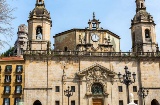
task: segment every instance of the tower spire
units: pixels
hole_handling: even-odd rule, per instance
[[[93,19],[95,19],[95,12],[93,12]]]
[[[136,0],[136,12],[140,11],[141,10],[146,10],[145,1],[146,0]]]
[[[36,6],[46,6],[44,4],[44,0],[36,0]]]

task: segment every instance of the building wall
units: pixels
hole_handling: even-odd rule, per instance
[[[48,87],[48,99],[48,105],[55,103],[55,101],[59,101],[61,105],[65,105],[68,101],[66,96],[64,96],[64,92],[63,91],[67,89],[68,86],[75,86],[75,90],[76,90],[70,98],[70,101],[75,99],[76,104],[84,105],[84,104],[88,105],[92,105],[92,99],[96,97],[92,95],[86,95],[88,90],[87,89],[87,83],[85,77],[79,80],[77,73],[91,67],[96,64],[100,65],[118,74],[120,71],[123,75],[124,73],[124,67],[127,65],[132,74],[134,71],[137,75],[136,82],[130,85],[129,88],[129,92],[134,94],[135,100],[138,100],[138,104],[142,101],[138,98],[137,92],[133,92],[133,86],[137,86],[137,90],[139,90],[139,87],[159,87],[158,81],[160,76],[159,69],[159,61],[153,60],[149,58],[147,61],[143,59],[142,60],[126,57],[127,58],[120,57],[116,58],[100,57],[76,57],[72,56],[68,57],[62,56],[55,56],[49,57],[49,58],[48,62],[47,60],[44,56],[40,58],[39,58],[35,56],[32,60],[33,61],[29,60],[34,56],[30,57],[32,56],[28,57],[27,56],[26,62],[25,69],[25,92],[24,97],[26,105],[27,104],[33,104],[35,100],[39,100],[43,103],[47,102],[46,98],[47,90],[46,88]],[[127,104],[126,90],[126,86],[124,84],[120,83],[117,76],[114,77],[114,83],[110,80],[105,81],[107,88],[107,92],[109,95],[102,98],[103,99],[105,104],[108,105],[118,105],[119,101],[119,100],[123,100],[124,104]],[[160,95],[158,90],[150,90],[147,100],[149,96],[150,97],[150,101],[146,100],[146,105],[149,105],[153,99],[157,99],[158,101]],[[60,88],[60,92],[55,92],[55,86],[59,86]],[[119,92],[118,90],[118,86],[122,86],[123,88],[123,92]],[[48,68],[48,86],[47,85],[47,66]],[[99,98],[98,96],[95,98]],[[79,61],[80,58],[80,63]]]
[[[112,52],[116,52],[120,52],[120,39],[116,37],[112,34],[106,31],[96,30],[83,30],[75,29],[75,30],[68,32],[66,32],[58,34],[54,37],[55,39],[55,51],[59,50],[60,51],[64,51],[64,48],[67,47],[68,49],[68,51],[73,51],[78,50],[77,45],[81,45],[84,46],[88,44],[92,44],[94,46],[89,47],[89,51],[93,51],[91,50],[96,49],[96,52],[100,52],[103,50],[101,49],[100,48],[99,44],[103,44],[108,45],[108,43],[109,42],[104,39],[110,39],[110,43],[109,44],[114,46],[113,47],[114,51],[112,49]],[[92,35],[95,34],[99,36],[99,40],[96,42],[95,43],[92,39]],[[105,52],[110,52],[110,49],[105,49]],[[85,46],[84,48],[81,48],[80,52],[81,51],[85,50]],[[87,50],[88,52],[88,49]]]
[[[0,61],[1,70],[0,77],[0,98],[1,96],[0,100],[0,104],[2,105],[3,103],[3,99],[6,98],[10,98],[10,105],[14,105],[14,101],[16,97],[21,98],[22,98],[24,85],[25,80],[24,79],[24,69],[25,71],[24,64],[24,60],[16,60],[18,61],[11,59],[13,60],[7,61]],[[15,86],[18,86],[16,85],[21,85],[22,87],[22,94],[15,94]],[[5,71],[6,64],[7,65],[12,65],[12,72],[10,74],[6,74]],[[10,94],[6,95],[5,93],[4,95],[4,86],[7,86],[5,85],[10,86],[11,86],[11,89]],[[22,65],[23,69],[23,72],[21,73],[16,73],[16,66],[18,65]],[[6,83],[4,82],[5,76],[6,75],[11,75],[11,83]],[[15,82],[16,78],[16,75],[22,75],[22,83],[17,83]]]
[[[60,37],[55,37],[55,50],[58,51],[56,50],[63,51],[64,51],[64,47],[67,47],[68,51],[72,50],[72,51],[76,50],[76,35],[74,30],[73,32],[69,32],[65,34],[58,36]]]

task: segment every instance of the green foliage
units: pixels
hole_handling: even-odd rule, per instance
[[[13,56],[14,47],[12,47],[5,52],[1,54],[1,57],[6,57]]]

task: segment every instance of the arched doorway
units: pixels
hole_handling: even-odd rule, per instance
[[[158,101],[155,99],[153,99],[151,103],[151,105],[159,105]]]
[[[95,95],[99,96],[103,95],[103,86],[99,83],[94,83],[91,88],[92,93],[93,97]],[[96,97],[92,98],[93,100],[92,101],[92,105],[103,105],[103,99],[101,98],[94,98]]]
[[[37,100],[32,104],[35,105],[42,105],[40,101],[38,100]]]

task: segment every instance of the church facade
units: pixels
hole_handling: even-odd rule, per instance
[[[94,12],[92,19],[88,21],[88,27],[83,29],[76,29],[76,28],[59,33],[54,36],[55,41],[53,52],[50,48],[50,31],[52,24],[50,14],[45,7],[44,0],[37,0],[35,7],[30,13],[28,23],[28,41],[23,55],[25,60],[25,83],[23,91],[24,105],[68,105],[68,101],[70,105],[127,105],[128,101],[128,94],[133,92],[134,98],[134,102],[140,105],[144,104],[149,105],[159,105],[160,99],[160,86],[159,82],[160,78],[160,58],[158,45],[156,41],[155,24],[152,16],[146,11],[145,0],[136,0],[136,14],[131,22],[131,28],[132,48],[131,52],[120,52],[120,36],[117,35],[109,30],[100,27],[100,21],[96,18]],[[128,73],[130,82],[127,87],[124,83],[126,83],[122,80],[128,78],[125,74],[121,79],[120,74]],[[67,89],[71,90],[69,101],[66,93]],[[142,89],[145,91],[149,90],[145,97],[142,96],[143,92]]]

